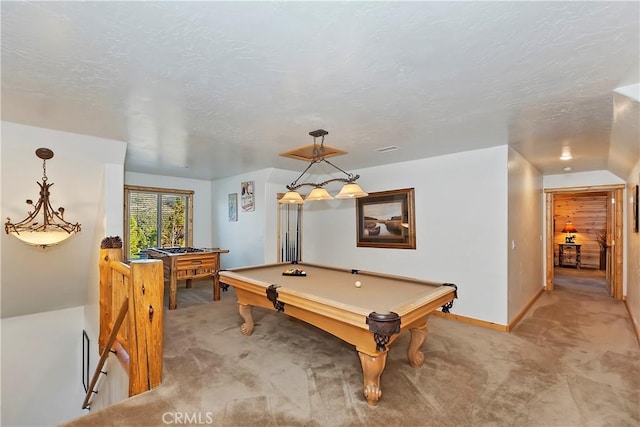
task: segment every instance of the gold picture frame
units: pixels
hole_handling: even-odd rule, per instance
[[[416,243],[414,201],[414,188],[395,190],[371,193],[366,197],[356,199],[357,247],[391,248],[400,249],[416,249]]]

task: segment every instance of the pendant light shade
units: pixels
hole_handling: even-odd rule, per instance
[[[298,192],[294,191],[288,191],[283,197],[278,200],[279,203],[286,204],[303,204],[304,200]]]
[[[339,193],[335,197],[338,199],[343,199],[354,198],[365,197],[369,194],[363,190],[358,184],[354,183],[349,183],[344,185]]]
[[[310,193],[305,199],[305,201],[309,201],[330,200],[334,198],[334,197],[329,194],[327,190],[321,187],[317,187],[319,188],[314,188]]]

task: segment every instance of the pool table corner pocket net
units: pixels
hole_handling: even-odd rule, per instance
[[[454,288],[454,297],[455,298],[450,301],[443,305],[441,308],[443,313],[450,313],[450,309],[453,307],[453,303],[454,299],[456,299],[457,299],[457,285],[456,285],[452,283],[443,283],[443,286],[449,286]]]

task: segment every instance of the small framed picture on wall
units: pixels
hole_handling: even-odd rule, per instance
[[[248,181],[246,182],[242,182],[241,187],[241,205],[242,211],[247,212],[254,211],[255,207],[254,190],[254,181]]]
[[[639,207],[640,203],[638,199],[639,199],[639,194],[640,190],[639,189],[640,185],[636,185],[634,186],[633,203],[633,220],[634,232],[638,233],[640,228],[639,219]]]
[[[238,194],[236,193],[230,193],[232,194],[228,194],[228,219],[230,222],[234,222],[238,220],[238,213],[237,209],[238,199]]]

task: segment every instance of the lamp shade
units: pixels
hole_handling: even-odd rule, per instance
[[[567,222],[562,230],[563,233],[576,233],[578,232],[574,225],[573,225],[571,221],[570,221],[568,222]]]
[[[26,243],[35,246],[47,247],[58,244],[72,236],[75,232],[70,233],[63,230],[45,230],[41,231],[34,231],[10,232],[13,236]]]
[[[332,200],[334,197],[329,194],[326,189],[325,189],[321,187],[318,187],[313,189],[305,199],[305,201]]]
[[[340,191],[335,197],[335,198],[339,199],[356,198],[368,196],[368,193],[363,190],[358,184],[354,183],[349,183],[344,185]]]
[[[302,198],[300,194],[294,191],[288,191],[282,198],[278,200],[279,203],[288,204],[302,204],[304,203],[304,199]]]

